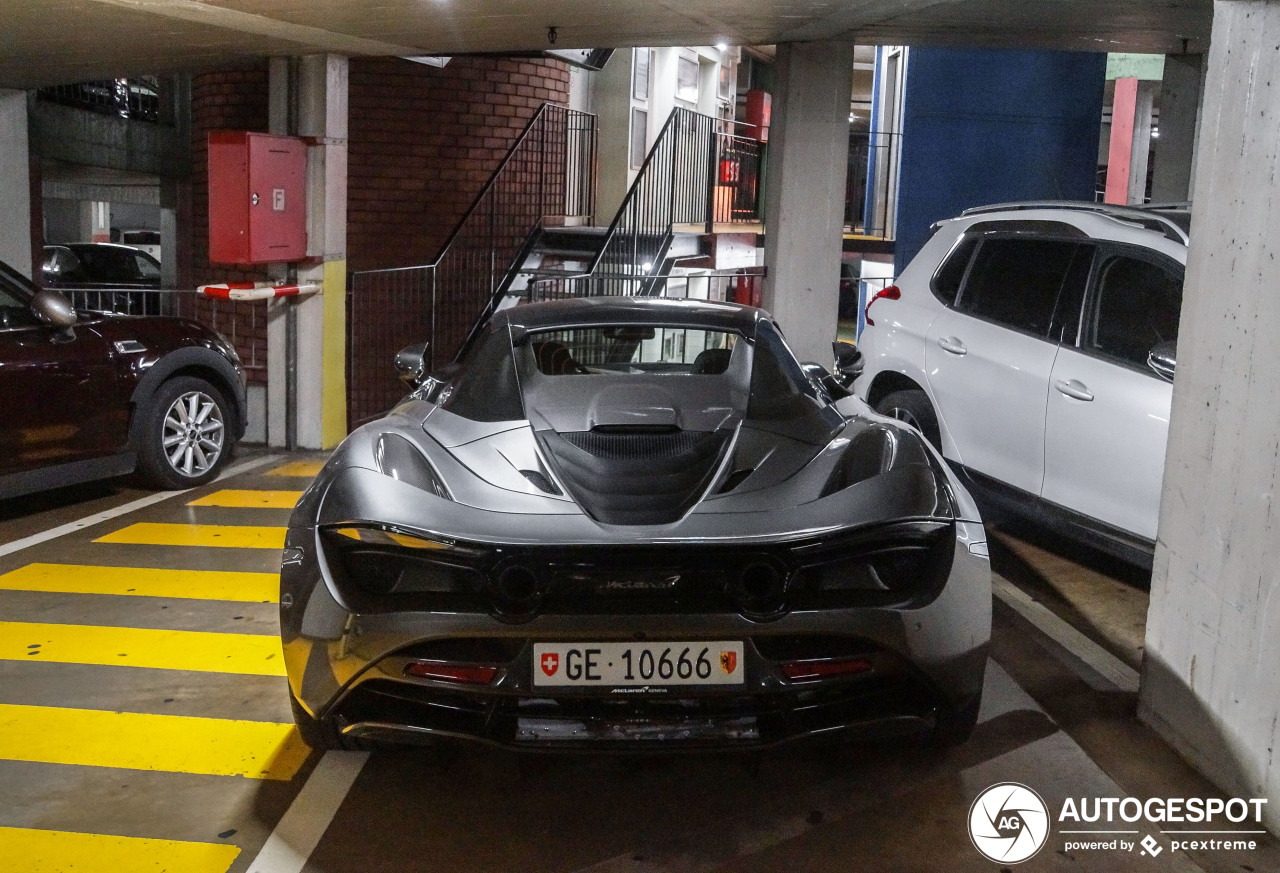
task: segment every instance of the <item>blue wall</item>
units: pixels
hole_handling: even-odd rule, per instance
[[[902,156],[896,230],[895,271],[900,272],[925,242],[932,222],[955,216],[966,208],[1011,200],[1042,199],[1093,200],[1107,55],[1069,52],[912,48],[909,55],[903,113]]]

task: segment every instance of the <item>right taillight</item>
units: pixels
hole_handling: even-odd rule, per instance
[[[865,323],[870,326],[875,326],[875,322],[871,318],[869,313],[872,305],[880,299],[900,300],[901,295],[901,291],[899,287],[895,285],[890,285],[877,292],[866,305],[864,312]]]

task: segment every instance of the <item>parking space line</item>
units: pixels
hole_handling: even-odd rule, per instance
[[[268,471],[266,475],[284,477],[311,478],[316,476],[323,467],[324,461],[307,462],[301,461],[294,461]]]
[[[1089,638],[1023,591],[998,575],[992,574],[993,594],[1020,615],[1114,689],[1124,692],[1137,693],[1139,689],[1139,673]],[[1075,670],[1089,684],[1097,690],[1109,690],[1106,688],[1098,688],[1092,677]]]
[[[368,758],[370,753],[327,751],[317,764],[304,785],[255,858],[247,873],[300,873],[325,832]]]
[[[5,704],[0,704],[0,758],[9,760],[196,774],[238,776],[247,778],[287,781],[299,771],[310,751],[291,724],[213,718]]]
[[[182,494],[188,493],[194,489],[158,492],[121,505],[0,546],[0,557],[4,556],[124,515]],[[278,456],[269,456],[257,458],[226,468],[214,481],[221,481],[275,461]]]
[[[11,660],[170,669],[250,675],[285,676],[281,645],[277,635],[246,634],[0,621],[0,659]]]
[[[116,873],[155,873],[166,870],[187,873],[225,873],[240,852],[238,847],[228,844],[205,843],[46,830],[0,827],[0,873],[58,873],[100,870]]]
[[[35,591],[39,592],[141,596],[264,603],[278,601],[278,575],[273,573],[160,569],[66,564],[32,563],[0,576],[0,590]]]
[[[142,522],[134,524],[98,538],[93,542],[144,545],[280,549],[284,547],[286,528],[232,525],[210,525]]]
[[[244,490],[228,489],[219,491],[201,498],[188,502],[187,506],[208,506],[242,508],[261,508],[292,509],[305,492],[292,490]]]

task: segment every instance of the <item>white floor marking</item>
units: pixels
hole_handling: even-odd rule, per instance
[[[369,752],[346,752],[328,751],[323,756],[255,858],[247,873],[300,873],[319,842],[364,765],[369,756]]]
[[[1021,615],[1047,636],[1116,689],[1135,694],[1139,688],[1139,673],[1133,669],[1021,590],[999,576],[993,575],[993,594]],[[1087,683],[1091,678],[1081,675]]]
[[[197,489],[158,492],[113,508],[0,546],[0,557],[13,553],[88,527],[190,492]],[[217,482],[273,462],[279,462],[280,455],[270,455],[253,459],[227,468],[212,482]]]

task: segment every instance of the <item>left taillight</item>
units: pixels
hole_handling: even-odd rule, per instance
[[[354,523],[321,528],[321,540],[331,571],[340,587],[368,595],[407,594],[475,594],[484,587],[483,566],[488,554],[483,548],[440,537],[431,537],[385,525]]]

